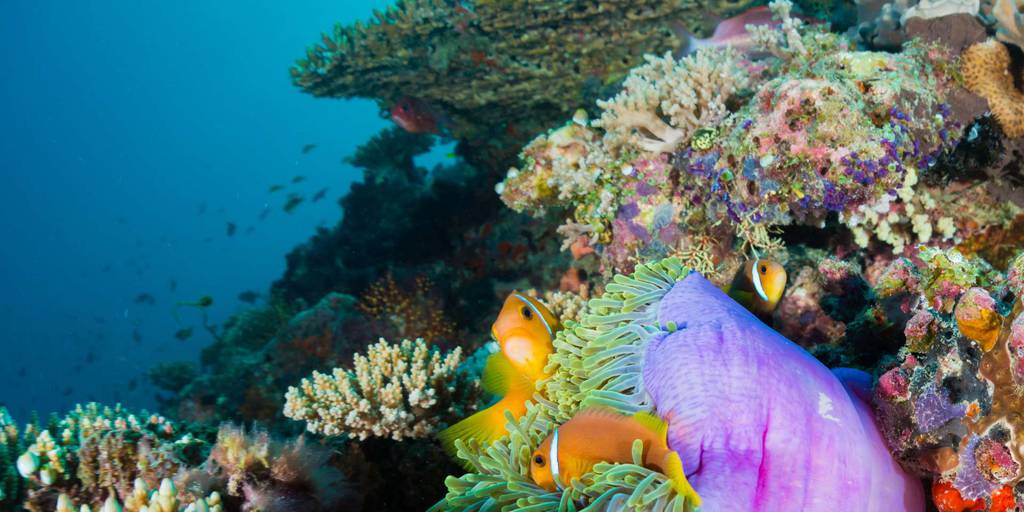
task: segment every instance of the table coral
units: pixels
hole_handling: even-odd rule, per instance
[[[883,293],[904,298],[904,303],[914,314],[905,329],[907,342],[901,363],[882,374],[874,396],[889,447],[906,467],[934,480],[933,497],[942,512],[956,509],[955,502],[976,502],[976,510],[1009,510],[1024,500],[1017,484],[1024,476],[1019,455],[1020,446],[1021,358],[1024,336],[1021,298],[1013,284],[1013,270],[1007,276],[993,270],[980,260],[966,258],[954,251],[924,250],[916,263],[906,260],[896,262],[882,283]]]
[[[629,68],[640,63],[643,51],[675,51],[686,45],[671,28],[679,21],[698,33],[702,27],[702,13],[732,15],[753,3],[748,0],[690,0],[672,3],[626,0],[576,2],[570,9],[560,2],[512,1],[469,1],[407,0],[378,13],[371,22],[335,27],[292,68],[293,82],[315,96],[375,98],[387,105],[409,96],[436,109],[457,138],[478,137],[495,128],[529,125],[541,127],[596,99],[604,86],[621,78]]]
[[[461,347],[444,354],[429,347],[422,339],[404,340],[399,344],[390,344],[382,338],[378,343],[369,347],[365,353],[354,355],[352,369],[337,368],[330,374],[315,372],[296,386],[289,387],[284,408],[285,417],[306,422],[307,431],[332,436],[346,435],[351,438],[388,437],[399,441],[406,438],[419,438],[432,434],[446,415],[458,416],[457,405],[473,402],[468,397],[476,387],[457,368],[461,360]]]
[[[680,453],[685,470],[708,510],[832,510],[836,499],[857,510],[924,510],[919,483],[905,475],[889,456],[866,402],[870,382],[866,374],[847,370],[833,374],[804,351],[774,332],[695,272],[691,273],[675,258],[639,265],[632,276],[617,275],[607,286],[606,293],[589,301],[581,322],[558,333],[548,367],[555,373],[544,385],[545,397],[519,422],[509,421],[510,435],[486,448],[459,443],[459,454],[474,467],[472,473],[445,481],[450,493],[435,509],[452,510],[488,505],[500,509],[527,507],[573,510],[588,506],[632,510],[681,510],[687,505],[673,495],[668,479],[635,464],[599,464],[592,473],[560,492],[547,493],[525,478],[529,454],[551,430],[583,407],[608,407],[624,413],[653,410],[669,422],[669,446]]]
[[[952,237],[969,216],[944,213],[945,202],[916,193],[919,176],[959,139],[961,127],[950,118],[949,106],[943,102],[948,91],[956,87],[946,53],[938,47],[910,46],[900,54],[851,51],[844,38],[802,25],[789,15],[789,3],[776,1],[772,8],[784,23],[774,31],[762,27],[753,35],[774,57],[755,63],[726,49],[707,49],[678,61],[669,57],[649,59],[649,64],[633,70],[618,97],[599,104],[604,110],[599,122],[571,124],[537,138],[523,149],[521,166],[511,169],[498,191],[509,207],[539,215],[560,207],[568,216],[563,232],[569,245],[583,237],[601,256],[608,269],[629,269],[633,263],[686,252],[705,236],[729,244],[735,236],[742,243],[767,252],[780,247],[771,235],[776,227],[792,224],[818,225],[831,212],[837,212],[862,247],[874,239],[885,241],[899,253],[912,243]],[[736,94],[749,81],[753,95]],[[747,78],[734,75],[740,68]]]

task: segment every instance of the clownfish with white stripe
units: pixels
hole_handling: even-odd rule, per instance
[[[787,282],[787,274],[783,266],[775,261],[762,258],[757,258],[746,262],[736,274],[728,291],[728,295],[752,312],[761,317],[770,316],[777,306],[785,290]]]
[[[492,335],[500,347],[500,351],[493,354],[487,359],[482,378],[482,385],[487,392],[501,397],[497,402],[437,434],[448,452],[455,456],[454,442],[458,439],[467,440],[474,439],[486,445],[506,434],[506,410],[516,419],[526,414],[526,402],[531,400],[536,390],[536,383],[549,376],[544,370],[549,355],[554,352],[553,341],[555,334],[560,328],[559,321],[547,307],[536,299],[514,291],[507,298],[492,328]]]
[[[668,424],[651,413],[642,412],[629,416],[602,409],[586,409],[579,412],[546,438],[531,455],[530,476],[539,487],[551,492],[569,487],[572,481],[591,471],[597,463],[633,463],[632,449],[635,439],[644,443],[642,466],[662,473],[669,478],[676,493],[686,499],[687,504],[694,508],[701,506],[701,499],[687,479],[678,453],[669,448],[667,442]]]

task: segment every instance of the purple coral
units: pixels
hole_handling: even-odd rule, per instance
[[[915,418],[922,432],[930,432],[941,427],[953,419],[962,418],[967,410],[963,404],[954,404],[950,402],[944,389],[931,386],[914,401]]]
[[[993,492],[1001,486],[996,483],[990,482],[980,471],[977,464],[975,452],[981,440],[980,436],[972,436],[965,447],[961,452],[960,463],[956,478],[953,484],[963,497],[971,500],[989,496]]]

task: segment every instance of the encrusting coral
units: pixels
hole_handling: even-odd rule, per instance
[[[956,86],[942,50],[912,45],[899,54],[851,51],[843,38],[803,24],[790,15],[790,3],[782,1],[771,4],[782,23],[778,29],[758,27],[751,36],[773,56],[766,61],[753,61],[726,48],[703,49],[678,61],[671,57],[655,58],[631,73],[622,92],[611,101],[600,103],[605,113],[592,124],[582,118],[536,139],[522,151],[522,165],[512,169],[497,189],[507,206],[539,216],[550,210],[565,211],[565,246],[575,246],[581,238],[600,255],[606,269],[630,270],[632,264],[671,255],[714,254],[713,247],[731,248],[734,239],[767,253],[780,248],[774,229],[791,224],[819,225],[830,212],[837,212],[863,247],[873,239],[883,240],[899,252],[915,241],[929,241],[935,234],[950,239],[971,218],[944,210],[934,197],[914,194],[919,178],[958,138],[962,128],[951,121],[945,95]],[[753,93],[738,94],[748,82]]]
[[[1021,419],[1021,386],[1024,382],[1022,359],[1024,352],[1024,320],[1020,278],[1024,263],[1024,254],[1012,262],[1006,275],[994,270],[982,260],[964,257],[954,250],[923,249],[916,261],[901,259],[893,263],[878,285],[879,293],[900,299],[910,318],[905,323],[906,346],[901,353],[902,361],[880,376],[874,395],[882,429],[891,450],[907,468],[933,480],[932,496],[940,512],[971,510],[1007,512],[1024,501],[1020,483],[1024,476],[1019,460]]]
[[[1009,73],[1010,63],[1010,53],[1005,44],[994,39],[973,45],[961,55],[961,67],[966,85],[973,92],[983,97],[988,101],[989,107],[1001,127],[1008,137],[1024,137],[1024,92],[1016,86],[1014,76]]]
[[[900,470],[885,448],[864,398],[868,395],[869,376],[850,370],[832,373],[806,353],[759,322],[752,315],[696,273],[688,272],[676,258],[638,266],[632,276],[616,275],[602,296],[590,300],[581,322],[568,324],[555,338],[556,351],[548,361],[554,375],[542,384],[546,399],[537,395],[526,416],[508,425],[510,435],[484,448],[458,441],[459,455],[475,469],[465,475],[446,479],[449,494],[436,510],[460,510],[485,506],[503,510],[522,508],[577,510],[586,507],[635,510],[684,510],[690,505],[674,493],[667,477],[639,466],[643,447],[634,445],[634,464],[596,464],[594,471],[557,492],[546,492],[527,479],[530,455],[543,438],[582,408],[603,407],[626,413],[654,410],[669,423],[669,447],[680,454],[688,477],[708,510],[778,510],[788,506],[803,510],[832,510],[837,499],[858,510],[874,502],[885,509],[924,508],[919,484]],[[796,447],[790,441],[795,434],[806,442]],[[722,416],[733,420],[723,425]]]
[[[330,375],[316,372],[296,386],[288,388],[284,412],[286,417],[306,422],[307,431],[332,436],[346,435],[352,438],[385,437],[400,441],[406,438],[420,438],[434,433],[439,423],[448,415],[458,417],[457,406],[474,402],[471,398],[477,387],[458,367],[462,357],[460,347],[444,354],[430,347],[421,339],[392,344],[382,338],[378,343],[370,346],[364,354],[354,355],[352,369],[336,368]]]

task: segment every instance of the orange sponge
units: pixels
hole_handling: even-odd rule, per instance
[[[968,89],[986,99],[993,114],[1008,137],[1024,137],[1024,93],[1015,87],[1013,78],[1008,71],[1011,56],[1003,43],[991,39],[971,46],[961,55],[961,70]]]

